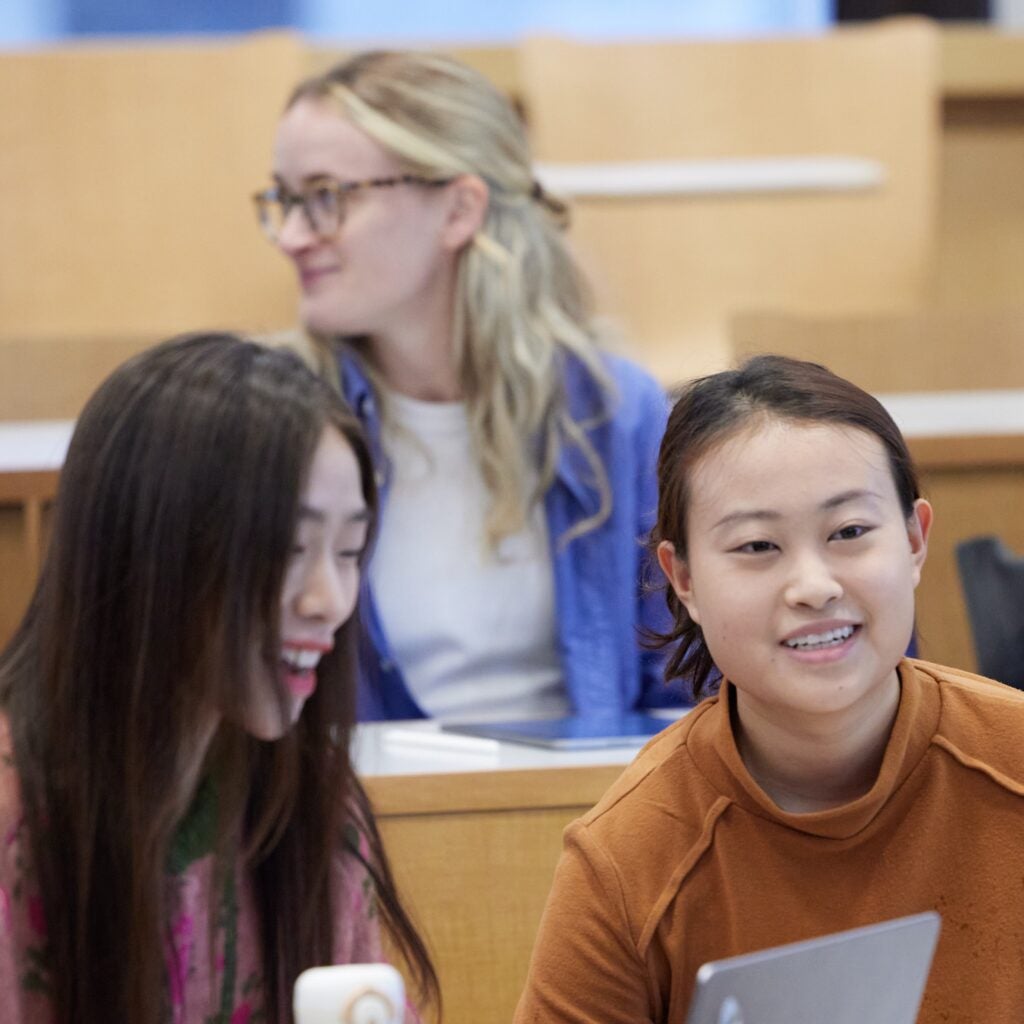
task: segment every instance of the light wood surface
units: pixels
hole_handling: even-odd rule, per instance
[[[538,159],[555,162],[828,155],[875,159],[885,167],[885,186],[860,194],[575,202],[571,238],[594,277],[602,307],[619,319],[636,355],[666,381],[718,368],[725,362],[728,315],[744,308],[768,305],[807,311],[910,308],[922,301],[930,281],[935,225],[939,131],[939,35],[925,21],[907,20],[876,27],[843,29],[819,37],[707,43],[670,42],[598,44],[539,38],[523,45],[522,87]]]
[[[593,806],[640,745],[587,755],[588,764],[573,763],[579,756],[502,744],[501,762],[517,757],[534,762],[534,767],[517,769],[466,768],[458,753],[437,755],[433,766],[420,757],[417,774],[363,777],[400,887],[430,945],[443,984],[446,1021],[479,1024],[508,1024],[523,986],[535,935],[561,848],[563,827]],[[361,733],[385,734],[388,725],[360,726]]]
[[[729,363],[758,352],[773,352],[819,362],[870,392],[926,392],[983,388],[1024,387],[1024,292],[1019,307],[980,311],[935,309],[897,314],[855,312],[850,314],[805,315],[786,311],[748,311],[735,315],[730,322]]]
[[[942,56],[942,86],[946,98],[998,98],[1024,95],[1024,64],[1021,60],[1024,34],[1004,32],[990,26],[960,24],[952,25],[943,31]]]
[[[305,52],[297,37],[268,33],[237,40],[187,40],[168,43],[90,44],[4,55],[0,61],[0,119],[5,129],[0,153],[0,180],[9,199],[0,206],[0,229],[8,255],[0,282],[0,334],[33,337],[115,334],[159,336],[199,326],[235,326],[252,330],[287,326],[294,318],[295,286],[287,264],[261,237],[249,196],[267,181],[272,134],[286,94],[304,69]]]

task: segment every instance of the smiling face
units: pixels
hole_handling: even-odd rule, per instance
[[[670,543],[661,544],[659,562],[692,619],[699,624],[716,665],[737,689],[741,719],[745,707],[776,721],[857,713],[898,687],[895,666],[908,645],[914,621],[914,592],[925,556],[932,510],[920,499],[908,521],[901,507],[885,450],[877,437],[858,428],[759,416],[738,432],[711,446],[690,473],[686,558],[677,557]]]
[[[376,336],[394,331],[450,302],[457,252],[469,238],[452,229],[454,190],[449,186],[398,185],[393,187],[362,189],[348,195],[343,222],[335,237],[318,238],[297,208],[292,210],[277,239],[278,248],[295,263],[301,287],[301,319],[310,330],[331,334]],[[344,183],[398,176],[408,171],[395,157],[339,113],[336,106],[324,100],[305,98],[293,104],[279,123],[274,146],[273,173],[277,183],[296,193],[322,182]]]
[[[281,597],[280,623],[281,649],[275,672],[269,671],[258,657],[253,674],[253,688],[243,724],[248,732],[260,739],[277,739],[294,724],[317,685],[316,667],[321,657],[333,647],[335,633],[352,614],[356,606],[360,576],[359,559],[366,542],[367,516],[359,467],[353,451],[337,429],[329,426],[324,430],[312,460],[301,499],[293,549],[285,573]]]

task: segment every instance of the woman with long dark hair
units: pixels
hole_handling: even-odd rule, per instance
[[[302,969],[319,964],[380,959],[379,923],[409,964],[424,998],[437,997],[437,980],[423,945],[400,905],[368,804],[349,759],[349,734],[354,716],[355,612],[363,555],[377,507],[373,476],[361,430],[334,392],[292,356],[226,335],[194,336],[164,343],[123,365],[102,385],[81,414],[62,473],[49,552],[27,615],[0,661],[0,998],[5,1022],[290,1022],[291,987]]]

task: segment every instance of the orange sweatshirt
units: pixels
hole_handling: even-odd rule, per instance
[[[1024,693],[959,671],[907,659],[900,663],[901,702],[877,780],[868,793],[852,803],[822,812],[793,814],[781,811],[753,781],[737,752],[728,714],[728,686],[650,742],[591,812],[569,826],[515,1024],[682,1024],[686,1019],[697,969],[704,962],[934,908],[942,915],[942,930],[919,1021],[923,1024],[1018,1024],[1024,1020]]]

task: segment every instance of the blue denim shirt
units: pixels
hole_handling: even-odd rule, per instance
[[[688,702],[682,683],[666,684],[661,676],[662,656],[641,648],[638,626],[668,627],[669,619],[661,594],[649,592],[643,584],[654,577],[642,542],[655,520],[657,501],[656,462],[668,410],[661,386],[635,364],[608,355],[605,362],[619,390],[613,413],[588,431],[590,438],[606,469],[613,497],[611,516],[600,526],[566,543],[561,539],[574,524],[598,511],[601,496],[589,480],[589,468],[577,448],[563,445],[554,480],[544,499],[555,581],[556,631],[568,696],[575,712],[584,713],[684,704]],[[361,598],[362,630],[357,714],[361,721],[426,717],[408,689],[389,646],[366,575]],[[357,357],[344,350],[338,360],[343,393],[366,430],[375,464],[382,508],[388,498],[388,472],[381,440],[381,421],[372,390]],[[568,356],[563,369],[569,412],[578,423],[594,418],[602,408],[602,392],[581,363]]]

